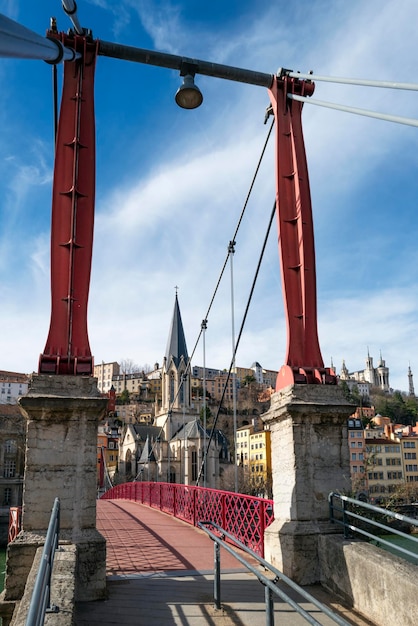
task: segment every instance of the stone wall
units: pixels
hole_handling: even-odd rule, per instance
[[[319,560],[322,585],[339,596],[345,605],[351,607],[379,626],[416,626],[418,621],[416,603],[416,598],[418,587],[418,566],[377,547],[361,541],[347,541],[340,535],[324,535],[319,537]]]

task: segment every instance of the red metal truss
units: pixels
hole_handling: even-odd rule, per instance
[[[285,74],[275,78],[269,92],[276,123],[276,206],[278,229],[279,252],[281,265],[283,295],[287,329],[287,345],[285,363],[279,372],[276,384],[276,391],[292,383],[319,383],[336,384],[335,372],[324,367],[319,344],[317,327],[316,278],[313,223],[309,181],[301,119],[303,103],[287,98],[288,93],[309,96],[314,92],[313,82],[291,78]]]
[[[93,360],[88,339],[87,310],[91,267],[93,236],[95,192],[95,129],[94,106],[94,76],[97,53],[97,42],[93,42],[85,37],[48,34],[61,39],[63,44],[81,53],[79,61],[64,63],[63,91],[57,135],[52,200],[51,253],[51,315],[49,332],[44,352],[40,355],[39,373],[78,375],[93,375]]]

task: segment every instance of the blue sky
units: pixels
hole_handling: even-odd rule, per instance
[[[173,98],[181,79],[174,71],[99,57],[96,72],[97,175],[95,235],[89,309],[89,336],[95,362],[131,359],[139,365],[160,363],[164,354],[177,284],[189,352],[194,346],[267,134],[263,116],[269,99],[265,89],[201,76],[195,78],[205,97],[202,107],[190,112],[177,107]],[[319,335],[324,362],[340,369],[343,358],[349,370],[363,369],[368,348],[377,363],[380,351],[390,369],[391,387],[408,390],[408,364],[415,373],[418,388],[418,222],[416,218],[418,182],[418,129],[305,105],[303,122],[310,177],[316,240]],[[92,29],[95,38],[271,73],[282,67],[320,74],[416,83],[418,3],[413,0],[318,0],[285,2],[217,1],[206,3],[194,1],[78,0],[78,14],[81,25]],[[37,370],[38,357],[45,345],[50,317],[49,272],[50,205],[53,161],[52,132],[51,67],[41,61],[0,59],[0,329],[0,369],[29,372]],[[283,362],[286,342],[276,232],[274,225],[237,357],[237,365],[250,366],[255,359],[268,369],[279,369]],[[274,198],[274,146],[271,140],[238,238],[234,260],[235,330],[239,329]],[[315,98],[418,119],[417,93],[317,83]],[[230,274],[228,269],[209,318],[206,336],[206,365],[228,368],[231,358]],[[71,26],[59,0],[29,2],[0,0],[0,12],[43,35],[53,14],[61,31]],[[202,345],[197,348],[194,364],[203,364]]]

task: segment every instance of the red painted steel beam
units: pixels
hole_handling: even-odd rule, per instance
[[[276,204],[279,250],[282,278],[282,284],[287,330],[287,344],[285,362],[279,372],[276,384],[276,391],[292,383],[337,384],[334,372],[324,367],[319,344],[317,327],[316,278],[313,222],[308,172],[301,120],[303,103],[288,98],[286,94],[291,93],[304,96],[311,96],[314,91],[314,85],[311,81],[292,78],[285,74],[275,78],[269,92],[276,124]]]
[[[87,311],[92,255],[95,194],[95,128],[94,105],[94,75],[98,44],[83,36],[73,36],[51,33],[47,35],[59,38],[65,46],[72,48],[81,53],[81,59],[74,62],[65,62],[62,100],[57,135],[52,200],[51,253],[51,315],[49,332],[45,348],[39,359],[39,373],[70,375],[93,375],[93,359],[89,344],[87,324]]]

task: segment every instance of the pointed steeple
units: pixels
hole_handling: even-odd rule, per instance
[[[178,300],[177,291],[176,291],[174,308],[166,351],[166,358],[167,366],[171,358],[172,358],[177,368],[178,367],[182,356],[184,361],[188,362],[188,355],[187,348]]]

